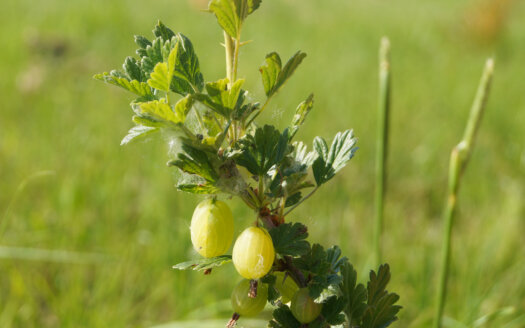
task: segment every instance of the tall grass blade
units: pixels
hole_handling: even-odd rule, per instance
[[[385,185],[386,179],[386,165],[388,145],[388,132],[390,105],[390,42],[388,38],[382,37],[379,55],[379,95],[378,118],[377,140],[376,151],[376,160],[375,175],[376,179],[375,186],[375,207],[374,230],[373,240],[374,256],[374,267],[377,267],[381,262],[381,238],[383,222],[384,208]]]
[[[481,121],[486,104],[494,69],[494,63],[492,59],[488,59],[472,106],[463,138],[452,150],[450,159],[448,189],[448,197],[445,209],[445,224],[443,232],[441,265],[434,322],[433,327],[440,328],[442,324],[442,320],[446,297],[446,290],[450,263],[451,247],[451,236],[454,217],[457,205],[457,197],[461,178],[469,160],[474,145],[475,137]]]

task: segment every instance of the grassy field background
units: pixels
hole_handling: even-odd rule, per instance
[[[245,26],[244,37],[255,41],[241,50],[240,74],[255,98],[264,95],[257,71],[266,53],[275,50],[287,58],[300,48],[309,56],[259,121],[285,126],[297,104],[313,91],[316,96],[315,108],[298,138],[310,144],[314,136],[330,137],[337,131],[353,127],[361,148],[346,170],[295,213],[294,218],[310,225],[310,241],[341,245],[363,281],[371,268],[374,159],[377,93],[377,52],[381,36],[389,35],[392,45],[393,100],[388,187],[385,220],[384,257],[394,271],[390,289],[401,295],[402,312],[396,327],[428,327],[432,320],[449,151],[460,140],[485,59],[493,55],[496,62],[495,80],[479,138],[461,191],[445,325],[449,327],[525,327],[525,10],[524,1],[488,0],[457,1],[377,0],[266,0]],[[171,265],[195,256],[189,237],[189,222],[198,198],[175,191],[175,171],[166,167],[167,148],[163,140],[154,140],[123,147],[118,144],[132,124],[128,96],[122,91],[93,80],[91,75],[120,66],[125,56],[134,54],[133,34],[149,35],[157,19],[190,37],[200,57],[201,67],[207,82],[224,76],[224,59],[219,28],[211,15],[201,12],[203,1],[173,0],[137,1],[103,0],[5,0],[0,17],[0,327],[147,327],[185,320],[202,320],[186,326],[205,327],[203,320],[229,317],[229,293],[239,277],[231,266],[216,270],[210,278],[194,272],[174,272]],[[237,234],[254,218],[241,202],[232,199]],[[245,322],[241,326],[263,327]]]

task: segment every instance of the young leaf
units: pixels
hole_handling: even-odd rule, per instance
[[[187,114],[191,109],[193,105],[193,97],[192,99],[189,95],[185,97],[180,99],[175,105],[174,112],[178,122],[183,123],[185,122]]]
[[[362,318],[362,328],[381,328],[389,326],[393,322],[397,320],[397,314],[402,307],[398,305],[394,305],[399,299],[398,295],[394,293],[388,293],[386,287],[390,279],[390,273],[388,264],[384,264],[380,266],[377,274],[372,270],[370,274],[370,280],[367,285],[368,295],[367,308]]]
[[[269,98],[277,92],[291,76],[306,56],[305,52],[297,51],[288,61],[282,69],[281,66],[281,60],[278,54],[274,52],[267,55],[265,60],[267,65],[261,67],[260,70],[262,76],[264,89],[267,96]]]
[[[269,323],[269,327],[276,328],[297,328],[301,327],[301,323],[298,322],[293,315],[291,311],[288,306],[284,305],[279,307],[273,311],[273,319]]]
[[[103,82],[117,86],[129,91],[141,97],[140,100],[151,100],[155,99],[150,87],[146,83],[135,80],[131,80],[118,71],[114,70],[110,72],[111,73],[106,72],[99,74],[94,75],[94,78]]]
[[[241,95],[242,86],[244,82],[244,79],[239,79],[230,88],[228,87],[229,79],[222,79],[215,82],[210,82],[206,84],[207,95],[203,94],[196,94],[193,96],[195,99],[222,116],[229,119],[232,113],[238,105],[238,102]]]
[[[178,41],[176,46],[178,47],[175,68],[175,78],[179,78],[188,83],[191,87],[191,93],[200,92],[204,86],[204,79],[200,69],[199,61],[191,42],[187,37],[178,32],[177,37]]]
[[[239,34],[241,21],[238,15],[236,7],[234,0],[211,0],[208,8],[211,12],[215,14],[219,24],[224,31],[233,38],[237,38]]]
[[[261,73],[263,85],[268,98],[272,93],[272,91],[277,82],[279,75],[281,71],[281,61],[280,57],[276,52],[272,52],[266,56],[265,61],[265,65],[259,68]]]
[[[160,100],[156,100],[144,103],[133,104],[134,107],[138,115],[143,117],[150,118],[156,121],[162,121],[169,122],[177,124],[184,122],[184,117],[177,113],[173,112],[171,106],[166,103],[165,98]],[[182,101],[187,98],[183,98]]]
[[[313,94],[310,94],[308,98],[298,106],[295,112],[290,128],[290,141],[294,137],[300,127],[304,122],[308,114],[313,107]]]
[[[269,230],[274,246],[276,253],[283,255],[299,256],[308,253],[311,245],[305,240],[308,236],[307,227],[300,223],[296,222],[297,223],[285,223]]]
[[[351,264],[346,261],[341,267],[341,271],[342,281],[339,286],[343,295],[348,301],[344,311],[347,316],[350,327],[357,325],[361,320],[361,318],[367,308],[366,300],[367,298],[367,292],[365,287],[361,284],[357,284],[357,273]]]
[[[172,30],[167,27],[159,20],[153,31],[153,33],[156,37],[160,38],[165,41],[170,40],[171,40],[174,35],[175,37],[175,33]]]
[[[272,126],[266,124],[265,126],[256,130],[254,136],[250,135],[247,135],[238,142],[240,149],[238,156],[236,156],[235,160],[237,164],[245,167],[253,174],[259,176],[265,176],[271,167],[281,162],[288,151],[288,132],[286,129],[282,134]]]
[[[146,82],[146,75],[143,71],[136,59],[128,56],[125,60],[123,67],[124,71],[128,76],[131,80],[136,80],[140,82]]]
[[[178,50],[178,46],[175,46],[170,52],[167,62],[160,62],[155,65],[154,70],[151,74],[150,79],[146,82],[153,88],[167,92],[171,90],[170,89],[171,83],[175,68],[175,64]]]
[[[231,262],[231,255],[223,255],[219,256],[210,258],[206,258],[195,260],[180,263],[173,266],[173,269],[184,270],[196,270],[201,271],[210,269],[221,266],[224,264]]]
[[[144,137],[150,134],[158,131],[159,129],[155,127],[151,127],[140,125],[136,125],[138,126],[135,126],[129,130],[127,135],[123,138],[120,145],[125,145],[129,143],[134,140]]]
[[[142,49],[146,49],[148,47],[146,46],[151,46],[151,42],[145,37],[140,35],[135,35],[134,38],[136,44]]]
[[[353,133],[350,129],[345,131],[337,133],[329,150],[324,138],[316,137],[314,140],[314,147],[319,156],[314,162],[312,167],[313,169],[314,177],[318,186],[322,185],[331,179],[339,170],[343,168],[352,157],[357,149],[355,145],[358,140],[353,137]]]

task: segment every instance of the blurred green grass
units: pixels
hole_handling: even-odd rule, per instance
[[[299,49],[309,53],[304,63],[260,120],[284,126],[296,105],[312,91],[316,94],[315,108],[298,137],[310,143],[315,135],[330,136],[337,130],[353,127],[361,148],[345,172],[297,211],[294,218],[308,223],[312,241],[341,245],[364,279],[371,268],[371,251],[375,120],[377,92],[377,53],[380,37],[387,34],[392,41],[393,105],[387,201],[385,211],[384,259],[391,264],[393,275],[391,289],[400,294],[403,308],[397,327],[426,327],[430,324],[436,282],[442,207],[444,201],[448,155],[453,145],[460,139],[485,58],[495,56],[496,76],[486,115],[460,197],[460,210],[453,241],[455,249],[447,310],[449,327],[474,327],[474,320],[507,307],[514,307],[514,313],[490,321],[479,327],[525,327],[525,103],[524,92],[525,62],[525,3],[515,1],[497,38],[479,41],[465,27],[464,18],[485,1],[354,0],[350,1],[268,0],[247,23],[243,38],[256,41],[241,50],[240,75],[247,78],[247,86],[258,99],[264,96],[257,71],[266,53],[275,50],[286,58]],[[225,75],[221,35],[214,18],[186,1],[50,0],[45,2],[6,0],[0,13],[0,220],[0,246],[68,252],[79,260],[37,254],[35,260],[7,252],[0,258],[0,327],[147,327],[172,321],[227,317],[229,310],[226,300],[238,276],[230,266],[213,272],[213,279],[193,272],[173,272],[171,266],[194,255],[189,238],[189,219],[198,199],[174,190],[174,172],[164,165],[168,158],[166,145],[158,139],[121,148],[118,143],[131,125],[127,94],[91,79],[92,74],[118,67],[134,51],[133,34],[149,35],[157,19],[192,38],[206,79],[212,81]],[[251,221],[251,215],[237,199],[231,202],[238,232]]]

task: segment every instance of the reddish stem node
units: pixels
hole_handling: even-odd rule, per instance
[[[236,324],[240,317],[240,315],[236,313],[235,312],[232,316],[232,317],[228,322],[226,326],[227,328],[231,328],[235,327]]]
[[[258,281],[256,280],[250,280],[250,288],[249,295],[247,295],[251,298],[255,298],[257,297],[257,293]]]

